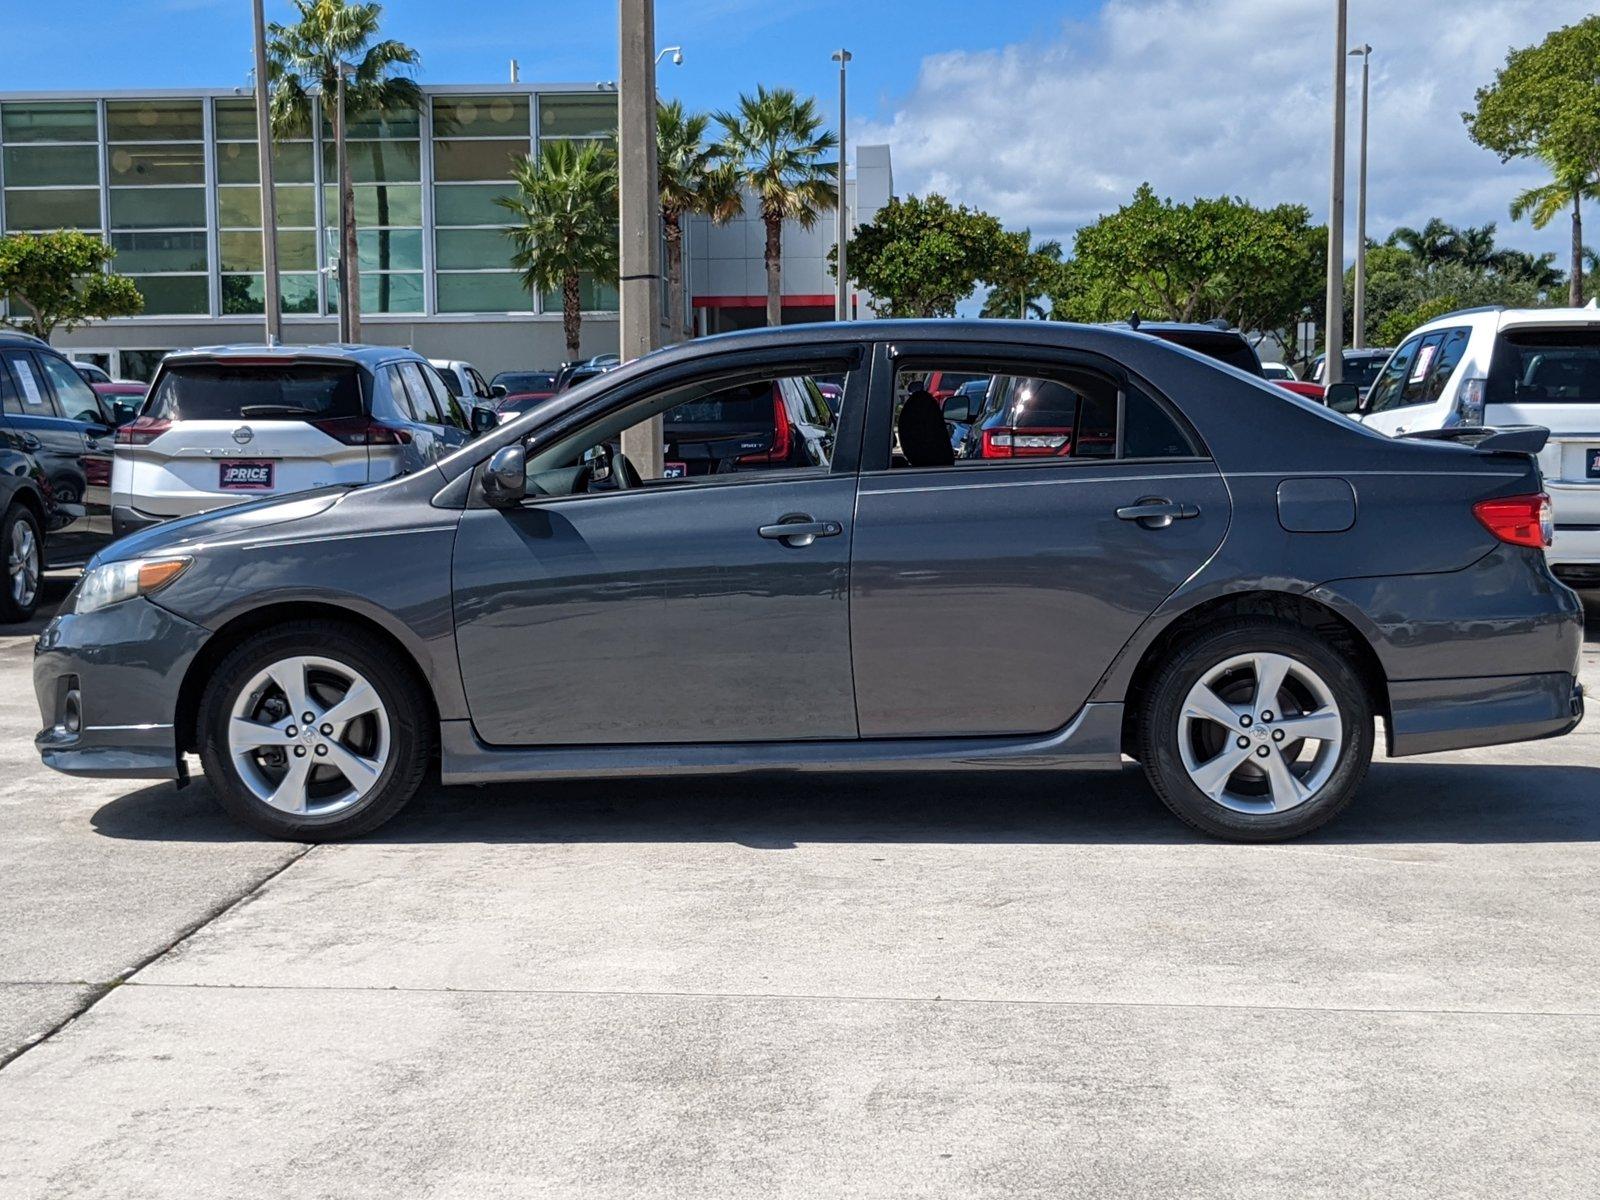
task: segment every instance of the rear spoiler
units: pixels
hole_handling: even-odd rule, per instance
[[[1475,449],[1490,452],[1537,454],[1544,449],[1551,432],[1544,426],[1528,425],[1502,426],[1462,425],[1444,429],[1420,430],[1400,435],[1404,438],[1446,441],[1469,446]]]

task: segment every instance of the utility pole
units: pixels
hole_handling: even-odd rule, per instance
[[[1350,56],[1362,58],[1362,80],[1359,143],[1357,240],[1355,264],[1352,343],[1355,348],[1365,348],[1366,265],[1368,173],[1368,141],[1371,45],[1364,44],[1350,51]]]
[[[846,66],[853,56],[847,49],[841,48],[830,57],[839,63],[839,115],[836,226],[836,319],[841,322],[851,320],[850,293],[847,265],[847,242],[849,229],[846,174],[847,156],[846,129]]]
[[[355,341],[354,305],[352,301],[351,270],[349,243],[353,236],[349,226],[353,221],[353,213],[346,202],[344,182],[347,170],[346,117],[346,65],[340,62],[337,73],[335,123],[337,189],[340,215],[337,276],[339,293],[338,320],[339,339],[342,344]]]
[[[654,0],[619,0],[620,54],[619,88],[620,298],[620,356],[625,362],[654,350],[660,335],[661,290],[659,177],[657,165]],[[660,415],[622,433],[623,453],[644,478],[659,478],[663,471],[662,419]]]
[[[1334,77],[1333,118],[1325,316],[1325,365],[1323,383],[1329,386],[1342,381],[1343,323],[1343,271],[1345,199],[1345,120],[1346,98],[1347,22],[1348,0],[1335,0]]]
[[[254,85],[262,223],[263,282],[265,327],[265,339],[268,346],[281,344],[280,285],[277,260],[275,185],[272,155],[263,0],[253,0]]]

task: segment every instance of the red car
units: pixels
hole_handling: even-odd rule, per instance
[[[963,384],[988,378],[983,375],[935,370],[929,373],[923,382],[922,389],[928,392],[941,404],[958,390]]]

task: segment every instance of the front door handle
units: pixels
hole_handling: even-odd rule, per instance
[[[1146,497],[1133,505],[1121,507],[1115,510],[1119,519],[1138,522],[1143,527],[1151,529],[1166,528],[1175,520],[1196,518],[1201,514],[1199,508],[1191,504],[1173,502],[1164,498]]]
[[[781,541],[786,545],[796,548],[803,548],[811,545],[819,537],[837,536],[842,533],[842,526],[839,522],[813,520],[806,515],[782,518],[778,523],[760,526],[758,532],[762,538]]]

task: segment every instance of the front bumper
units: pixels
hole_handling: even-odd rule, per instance
[[[43,726],[34,741],[46,766],[74,776],[175,779],[183,776],[174,723],[179,691],[187,669],[211,632],[140,597],[85,615],[65,613],[50,621],[36,643],[33,675]],[[71,691],[77,694],[78,728],[71,731],[65,718]]]
[[[1389,681],[1390,716],[1388,723],[1389,754],[1394,757],[1456,750],[1560,736],[1572,731],[1582,721],[1585,706],[1583,686],[1569,673],[1550,673],[1533,675],[1400,681]]]

